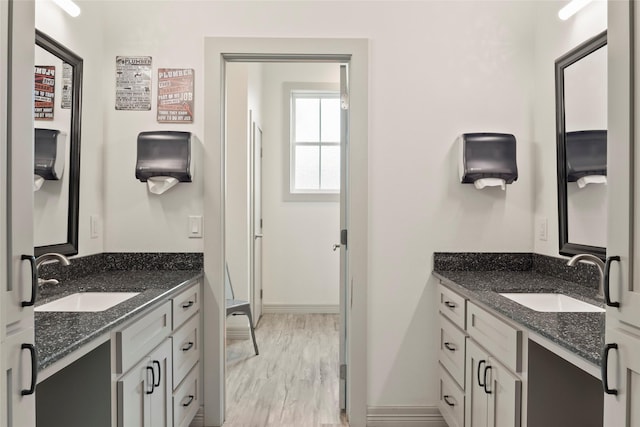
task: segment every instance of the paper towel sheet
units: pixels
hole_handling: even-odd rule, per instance
[[[148,178],[147,183],[149,191],[154,194],[161,194],[165,192],[172,187],[178,183],[178,181],[176,178],[163,176],[158,176],[154,177]]]
[[[44,179],[44,178],[38,175],[34,175],[33,188],[33,190],[34,192],[39,190],[42,186],[45,180]]]
[[[607,184],[607,177],[603,175],[591,175],[589,176],[585,176],[578,179],[577,182],[578,187],[582,189],[583,188],[589,184]]]
[[[475,188],[480,189],[490,186],[492,187],[499,186],[504,190],[506,189],[506,182],[504,179],[496,178],[482,178],[475,181],[474,180],[474,184]]]

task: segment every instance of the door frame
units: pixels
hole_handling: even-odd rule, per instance
[[[229,38],[205,37],[205,96],[207,100],[205,111],[204,161],[207,166],[204,172],[204,221],[206,233],[204,244],[204,420],[206,426],[221,426],[224,420],[225,404],[225,327],[226,319],[224,301],[225,219],[225,117],[225,65],[227,61],[262,62],[274,61],[343,62],[349,63],[350,80],[350,130],[348,192],[347,208],[350,214],[348,259],[349,269],[349,289],[347,349],[348,360],[347,385],[347,413],[351,427],[364,427],[366,423],[367,401],[367,292],[368,270],[368,39]]]
[[[249,263],[250,273],[250,289],[249,298],[251,306],[254,327],[256,328],[263,314],[262,297],[262,261],[263,257],[262,238],[262,225],[260,225],[260,230],[256,230],[256,208],[258,204],[256,200],[256,182],[260,181],[260,221],[262,218],[262,128],[251,116],[250,121],[250,188],[249,192],[250,204],[250,212],[249,216],[250,224],[249,240],[250,252],[250,259]],[[260,241],[260,293],[257,293],[256,284],[256,249],[258,237]],[[260,135],[260,152],[259,156],[260,168],[260,177],[256,176],[257,148],[256,145],[258,131]]]

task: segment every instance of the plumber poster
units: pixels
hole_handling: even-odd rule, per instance
[[[35,72],[34,97],[34,120],[54,120],[55,79],[55,66],[51,66],[35,65]]]
[[[73,88],[73,67],[69,64],[63,61],[62,68],[62,90],[61,109],[71,109]]]
[[[141,111],[147,111],[151,110],[151,103],[152,57],[148,56],[116,56],[116,97],[115,106],[116,110]]]
[[[194,69],[178,69],[160,68],[158,71],[158,90],[157,113],[157,121],[161,123],[193,123],[194,89]]]

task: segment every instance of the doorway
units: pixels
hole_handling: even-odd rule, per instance
[[[349,129],[350,144],[348,150],[350,162],[346,177],[350,196],[344,205],[351,211],[345,228],[348,232],[348,247],[344,247],[346,263],[349,268],[344,285],[344,315],[349,319],[346,344],[347,414],[352,426],[364,426],[366,422],[366,296],[367,270],[367,97],[367,40],[335,39],[290,39],[206,38],[205,43],[205,71],[213,83],[207,85],[205,92],[208,99],[219,99],[220,103],[211,103],[207,108],[205,163],[209,166],[205,172],[205,225],[208,231],[205,243],[205,325],[216,325],[205,328],[205,376],[204,387],[205,409],[205,425],[221,425],[224,418],[224,332],[225,324],[224,307],[217,302],[224,300],[223,278],[225,254],[224,196],[225,180],[225,98],[224,89],[226,64],[235,61],[255,62],[314,61],[348,63],[351,68],[350,79],[352,84],[348,102],[353,111]],[[347,243],[346,231],[343,239]]]

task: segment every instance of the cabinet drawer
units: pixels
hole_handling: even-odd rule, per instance
[[[459,295],[442,285],[438,285],[439,301],[439,310],[455,324],[461,329],[465,329],[465,299]]]
[[[444,316],[440,316],[440,340],[439,359],[442,364],[448,371],[461,388],[464,390],[465,372],[465,355],[466,343],[465,334],[457,328],[448,320]]]
[[[439,409],[446,422],[449,427],[464,427],[465,397],[464,392],[458,387],[453,379],[449,375],[441,364],[439,367]]]
[[[172,299],[173,329],[177,329],[182,323],[198,311],[200,306],[200,285],[199,283],[182,292],[173,298]]]
[[[196,364],[187,376],[183,382],[173,394],[173,407],[174,427],[188,427],[196,414],[200,405],[199,386],[200,388],[199,377],[199,364]]]
[[[173,345],[173,384],[175,390],[183,379],[199,359],[200,349],[200,344],[199,340],[200,332],[200,314],[198,313],[179,328],[179,330],[174,332],[172,341]]]
[[[477,342],[510,369],[514,372],[521,372],[522,346],[522,332],[469,301],[467,305],[467,332]]]
[[[137,363],[145,356],[165,339],[168,337],[171,331],[171,302],[167,301],[159,307],[155,309],[151,312],[143,316],[127,327],[122,330],[115,333],[116,349],[116,369],[117,373],[124,373]]]

